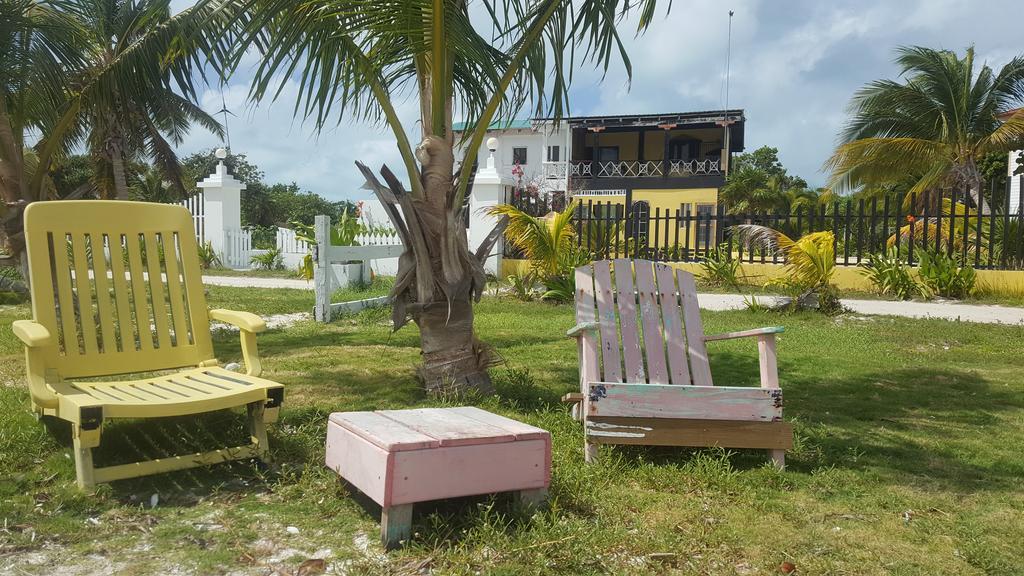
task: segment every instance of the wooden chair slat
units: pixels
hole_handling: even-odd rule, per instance
[[[614,382],[622,382],[622,367],[614,299],[614,288],[612,284],[610,265],[609,261],[596,261],[594,265],[595,291],[601,339],[602,360],[604,380]]]
[[[636,313],[636,297],[633,280],[632,263],[627,259],[614,259],[616,293],[620,324],[623,356],[625,365],[625,382],[647,382],[639,334],[640,328]]]
[[[101,345],[104,353],[117,352],[117,338],[114,328],[114,314],[111,299],[111,289],[107,259],[107,251],[105,245],[105,236],[101,232],[95,231],[89,234],[90,243],[93,257],[93,270],[96,293],[96,301],[100,324]]]
[[[125,249],[128,254],[131,291],[135,314],[134,325],[138,334],[138,349],[144,351],[150,351],[154,349],[154,342],[150,319],[150,308],[147,303],[149,298],[144,277],[144,271],[141,256],[141,235],[131,234],[126,235]]]
[[[682,329],[682,320],[674,270],[665,264],[657,263],[655,267],[655,273],[658,283],[658,291],[661,304],[662,315],[671,383],[679,385],[690,385],[691,381],[687,360],[686,344]]]
[[[60,310],[60,317],[61,329],[63,336],[64,348],[63,352],[66,357],[76,357],[80,355],[79,338],[75,317],[75,306],[71,286],[71,268],[67,255],[67,237],[62,234],[53,236],[53,254],[55,261],[58,306]]]
[[[77,297],[77,314],[81,328],[81,336],[84,353],[88,355],[98,354],[97,333],[93,303],[88,257],[85,244],[85,235],[80,233],[71,234],[72,264],[75,277],[75,290]]]
[[[680,269],[677,273],[679,289],[682,301],[692,380],[694,385],[701,386],[712,386],[713,382],[705,343],[703,339],[704,333],[697,297],[696,287],[693,275]]]
[[[662,323],[660,310],[657,301],[657,288],[655,282],[652,261],[637,261],[635,265],[636,281],[638,291],[644,335],[644,346],[646,354],[649,375],[648,382],[652,384],[669,384],[669,379],[665,356],[665,340],[661,330]]]
[[[576,268],[575,273],[576,299],[576,317],[577,325],[596,321],[593,268],[591,264]],[[600,378],[599,352],[597,335],[590,331],[586,331],[576,338],[580,364],[581,391],[586,382]]]
[[[157,237],[155,233],[145,233],[146,259],[146,264],[148,271],[148,283],[150,287],[151,304],[158,345],[161,349],[170,347],[171,343],[163,276],[161,265],[161,254]]]
[[[181,284],[178,261],[179,253],[176,239],[177,235],[173,232],[167,232],[162,235],[166,272],[166,282],[174,331],[175,345],[180,346],[190,344],[190,337],[187,325],[187,316],[188,312]]]
[[[120,351],[130,351],[136,349],[136,339],[134,323],[131,314],[131,303],[129,294],[130,290],[126,276],[125,254],[122,242],[127,242],[122,234],[109,234],[107,238],[108,248],[110,255],[111,280],[112,280],[115,305],[117,312],[117,331]]]

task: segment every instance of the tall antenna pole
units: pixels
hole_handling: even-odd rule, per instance
[[[721,165],[722,171],[727,177],[729,173],[731,156],[731,125],[735,122],[731,117],[729,113],[729,87],[731,68],[731,39],[732,21],[734,14],[734,10],[729,10],[727,51],[725,83],[725,100],[723,114],[723,119],[717,123],[723,127],[724,132],[723,137],[723,148],[721,158]]]
[[[727,50],[725,88],[725,108],[727,112],[729,108],[729,88],[731,68],[731,39],[732,21],[734,14],[734,10],[729,10]]]

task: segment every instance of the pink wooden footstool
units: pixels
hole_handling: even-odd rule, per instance
[[[528,506],[536,506],[545,500],[550,480],[551,440],[547,431],[473,407],[335,413],[330,414],[326,445],[326,465],[382,506],[381,537],[385,547],[392,548],[410,536],[413,503],[439,499],[511,491],[516,491],[521,502]]]

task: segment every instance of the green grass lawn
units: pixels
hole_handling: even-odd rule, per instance
[[[331,573],[360,574],[632,574],[778,574],[781,562],[794,562],[800,574],[1024,574],[1024,493],[1020,483],[1024,473],[1024,360],[1019,351],[1024,328],[876,317],[765,314],[744,311],[704,314],[709,333],[784,323],[779,343],[780,373],[786,396],[786,418],[795,424],[796,444],[783,474],[767,466],[764,452],[603,447],[598,464],[582,463],[582,431],[556,399],[578,385],[575,344],[561,335],[573,322],[570,307],[487,298],[477,307],[479,334],[505,361],[493,371],[498,393],[475,404],[550,430],[555,444],[550,508],[530,517],[504,496],[463,499],[417,507],[412,545],[384,556],[378,544],[378,508],[348,491],[322,464],[326,417],[331,411],[439,405],[425,398],[413,376],[419,353],[415,325],[391,334],[385,310],[369,310],[324,326],[307,321],[260,335],[265,375],[288,385],[285,409],[270,438],[277,463],[268,470],[238,463],[101,486],[94,495],[77,491],[66,428],[41,426],[29,413],[20,347],[7,328],[11,320],[28,316],[27,307],[0,307],[0,572],[50,574],[76,567],[79,573],[165,574],[170,573],[294,574],[307,558],[329,556]],[[241,432],[241,417],[228,413],[204,418],[199,428],[176,421],[107,427],[97,464],[151,455],[168,443],[198,447]],[[712,367],[717,384],[756,385],[758,369],[753,341],[711,343]],[[210,288],[210,304],[270,313],[308,309],[310,302],[287,291]],[[218,332],[215,346],[222,362],[241,360],[235,336]]]

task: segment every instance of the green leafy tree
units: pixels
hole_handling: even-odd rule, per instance
[[[807,183],[803,178],[789,174],[778,158],[778,149],[767,146],[763,146],[753,151],[738,155],[733,161],[732,169],[721,191],[720,198],[729,213],[768,212],[775,210],[786,211],[795,210],[798,206],[814,204],[817,194],[808,188]]]
[[[514,118],[530,98],[535,112],[560,117],[566,111],[571,73],[587,60],[606,70],[617,54],[631,71],[616,25],[624,21],[637,21],[637,33],[645,30],[655,17],[656,0],[638,2],[549,0],[482,0],[484,18],[472,18],[468,0],[431,0],[366,2],[354,0],[303,1],[285,0],[253,0],[241,23],[233,65],[239,65],[249,49],[260,51],[251,91],[256,100],[276,98],[287,82],[299,83],[295,112],[320,127],[335,124],[341,116],[383,121],[393,131],[410,191],[387,167],[381,170],[385,185],[367,167],[360,165],[369,187],[381,200],[408,248],[400,262],[394,290],[393,321],[397,330],[411,318],[420,328],[423,365],[420,372],[428,387],[476,385],[490,387],[486,371],[491,356],[474,334],[472,304],[487,288],[483,262],[499,234],[492,234],[482,247],[469,247],[462,211],[475,157],[491,121]],[[412,144],[392,99],[411,90],[419,99],[419,144]],[[452,121],[457,114],[471,126],[461,144],[462,156],[457,163]]]
[[[852,116],[842,135],[842,143],[825,165],[831,172],[832,186],[852,188],[898,182],[909,174],[916,180],[908,192],[917,194],[950,186],[969,191],[976,205],[987,211],[982,189],[983,180],[978,163],[987,153],[1008,151],[1024,137],[1024,111],[1019,111],[1000,124],[998,116],[1021,103],[1024,98],[1024,55],[1013,58],[997,72],[986,65],[976,68],[974,47],[969,47],[961,57],[951,51],[917,47],[904,47],[897,50],[897,60],[904,81],[878,80],[857,91],[851,105]]]

